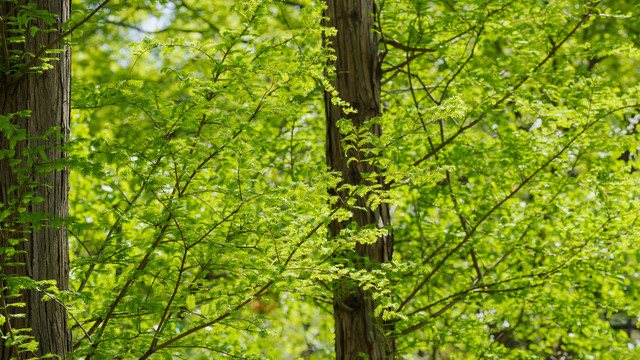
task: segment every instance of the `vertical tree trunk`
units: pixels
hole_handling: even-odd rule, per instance
[[[52,62],[53,68],[41,74],[29,74],[14,82],[0,72],[0,114],[14,113],[23,110],[31,110],[30,118],[14,118],[13,123],[27,130],[27,137],[38,137],[54,126],[60,127],[65,140],[52,136],[45,140],[29,140],[17,143],[16,156],[22,156],[23,149],[46,145],[45,155],[50,162],[65,156],[57,147],[69,138],[70,114],[70,52],[61,53],[44,55],[60,59]],[[3,273],[29,277],[34,280],[55,280],[59,289],[68,290],[69,259],[67,231],[65,227],[45,226],[36,231],[30,229],[28,223],[21,226],[23,233],[7,228],[6,224],[0,224],[0,246],[6,246],[8,239],[19,236],[28,240],[15,247],[26,252],[10,259],[25,265],[1,268]],[[38,352],[20,354],[20,359],[52,353],[65,360],[71,348],[71,333],[67,326],[67,314],[64,307],[52,301],[42,302],[43,294],[37,290],[21,291],[21,296],[10,302],[23,302],[27,305],[23,308],[8,307],[11,311],[24,313],[26,317],[9,319],[2,327],[2,335],[8,335],[8,325],[15,329],[31,328],[31,334],[39,344]],[[31,180],[44,184],[32,188],[43,201],[29,206],[27,212],[46,212],[51,217],[66,217],[68,213],[68,170],[48,172]],[[60,30],[60,25],[70,17],[71,0],[51,0],[23,1],[19,4],[37,3],[37,7],[58,15],[57,24],[51,26]],[[9,196],[15,196],[16,192],[8,193],[8,189],[17,183],[17,178],[5,158],[0,163],[0,203],[7,205]],[[38,49],[54,40],[61,32],[38,32],[32,37],[25,31],[26,42],[11,49],[37,53]],[[0,15],[3,20],[11,15],[15,16],[15,3],[0,1]],[[0,359],[16,358],[15,347],[7,346],[0,338]],[[5,52],[0,38],[0,66],[6,67]],[[0,149],[8,149],[8,144],[5,134],[0,134]],[[31,24],[44,30],[48,27],[41,21]],[[26,161],[17,166],[27,166]]]
[[[330,94],[325,92],[325,103],[327,127],[327,162],[330,169],[341,173],[343,182],[354,185],[362,184],[362,172],[373,173],[379,171],[365,163],[353,161],[347,166],[347,158],[352,157],[363,159],[366,155],[352,148],[346,157],[341,142],[342,137],[336,125],[337,121],[344,118],[349,118],[356,128],[360,128],[367,120],[380,115],[380,68],[378,62],[378,36],[373,32],[375,5],[374,0],[328,0],[325,16],[328,20],[326,25],[337,29],[337,36],[325,39],[335,51],[336,77],[332,84],[338,92],[341,99],[349,103],[358,113],[346,115],[340,107],[332,104]],[[385,329],[381,319],[373,316],[376,303],[371,298],[370,293],[358,287],[345,288],[347,284],[342,284],[343,291],[334,295],[334,310],[337,359],[351,360],[360,358],[362,353],[372,360],[394,358],[393,352],[395,348],[394,341],[385,335]],[[384,204],[373,210],[367,206],[364,198],[358,198],[356,205],[366,210],[352,209],[352,218],[359,226],[374,225],[381,227],[390,225],[388,205]],[[357,244],[355,251],[357,256],[370,259],[373,264],[391,261],[393,246],[393,236],[389,234],[382,237],[373,245]],[[333,221],[330,225],[332,234],[336,236],[349,223]],[[378,124],[369,129],[379,137],[382,131]],[[343,198],[348,194],[341,193]]]

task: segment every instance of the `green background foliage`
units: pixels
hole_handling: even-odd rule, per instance
[[[340,180],[325,168],[323,95],[333,71],[325,65],[334,54],[323,45],[322,3],[313,1],[164,1],[112,1],[69,39],[73,47],[72,135],[67,164],[71,169],[70,218],[66,220],[71,240],[71,291],[59,294],[73,315],[74,355],[79,358],[223,358],[324,359],[333,357],[332,312],[335,279],[346,279],[374,291],[383,319],[394,323],[400,356],[409,359],[548,359],[637,359],[639,302],[637,126],[640,118],[638,98],[638,6],[632,2],[559,0],[543,2],[507,1],[379,1],[375,18],[380,41],[383,116],[374,120],[384,129],[379,138],[344,121],[342,132],[372,153],[390,188],[387,192],[362,186],[350,190],[392,204],[392,229],[349,227],[333,239],[326,228],[331,219],[349,219],[348,203],[328,194]],[[373,270],[352,270],[348,251],[358,243],[372,243],[382,231],[394,232],[394,261]],[[71,24],[81,21],[98,2],[75,1]],[[7,135],[9,115],[2,115],[0,125]],[[2,204],[3,215],[13,205]]]

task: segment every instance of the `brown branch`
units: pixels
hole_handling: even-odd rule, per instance
[[[409,52],[416,52],[420,53],[433,52],[437,51],[435,49],[427,48],[421,48],[413,47],[400,43],[397,41],[393,39],[382,39],[381,41],[383,44],[390,45],[398,49],[403,50]]]
[[[246,299],[229,311],[218,317],[210,321],[194,327],[181,333],[175,337],[161,344],[151,348],[138,359],[143,360],[148,358],[155,352],[167,347],[175,342],[196,332],[219,322],[230,316],[234,312],[240,309],[252,301],[260,296],[270,288],[275,282],[275,280],[270,280],[253,295]]]
[[[7,290],[4,285],[4,282],[2,278],[0,278],[0,288],[2,288],[0,291],[0,302],[9,333],[9,336],[13,342],[12,351],[15,355],[17,360],[20,360],[20,353],[18,347],[19,343],[15,339],[15,331],[12,326],[10,321],[12,317],[11,316],[8,311],[8,307],[5,298],[5,291]],[[5,255],[2,258],[2,268],[5,269]]]

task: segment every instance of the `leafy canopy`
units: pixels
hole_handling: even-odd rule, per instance
[[[371,154],[390,188],[349,187],[351,195],[373,194],[368,205],[392,204],[392,229],[349,227],[332,239],[325,226],[333,219],[349,220],[353,200],[328,195],[340,179],[326,170],[324,155],[325,129],[321,102],[333,72],[325,64],[335,55],[323,44],[322,3],[310,1],[135,1],[111,2],[74,34],[73,132],[67,164],[72,169],[69,226],[72,254],[71,291],[59,294],[77,321],[74,326],[75,356],[87,358],[211,358],[225,355],[252,358],[332,358],[332,300],[335,279],[346,279],[372,291],[380,303],[376,313],[394,324],[400,353],[407,358],[506,359],[569,357],[592,359],[632,359],[638,357],[633,328],[639,315],[637,234],[638,182],[636,166],[638,110],[638,5],[616,1],[553,0],[549,2],[380,0],[375,18],[380,39],[383,115],[373,120],[384,128],[380,138],[345,121],[339,123],[345,138]],[[394,261],[368,270],[351,268],[355,243],[371,243],[384,231],[395,233]],[[3,132],[19,141],[19,129],[9,131],[9,115],[3,115]],[[77,11],[71,23],[77,23],[92,10]],[[25,19],[20,31],[29,31],[32,20]],[[85,9],[96,9],[94,1],[83,2]],[[33,222],[36,214],[20,221]]]

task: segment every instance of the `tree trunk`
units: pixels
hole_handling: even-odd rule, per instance
[[[28,74],[14,81],[0,72],[0,114],[4,115],[30,109],[31,117],[12,118],[12,123],[26,130],[28,138],[41,136],[53,126],[60,127],[64,139],[52,135],[45,140],[27,139],[16,144],[16,156],[24,161],[17,167],[29,167],[22,149],[45,145],[46,160],[40,156],[31,156],[41,163],[53,161],[66,156],[58,147],[69,138],[70,104],[70,51],[57,54],[48,54],[44,56],[59,58],[52,62],[53,68],[41,74]],[[5,218],[5,223],[0,224],[0,246],[7,246],[8,240],[14,238],[27,238],[14,248],[25,252],[14,256],[10,260],[24,265],[2,266],[3,277],[15,275],[28,277],[34,280],[55,280],[60,290],[68,290],[69,260],[67,230],[64,226],[56,228],[47,220],[43,227],[37,230],[31,228],[30,224],[8,223]],[[66,359],[71,347],[71,333],[67,325],[67,314],[64,307],[53,301],[42,301],[44,294],[36,290],[22,290],[19,298],[5,300],[9,302],[22,302],[26,304],[24,308],[8,307],[9,312],[26,314],[21,318],[13,318],[2,324],[2,335],[9,337],[9,325],[13,329],[31,328],[31,333],[19,333],[32,335],[39,344],[37,352],[15,354],[16,346],[7,346],[0,338],[0,360],[16,357],[23,359],[33,356],[41,356],[50,353]],[[30,179],[41,184],[26,190],[35,192],[44,200],[27,206],[27,213],[41,212],[47,214],[48,219],[68,216],[68,170],[57,171],[52,170]],[[27,2],[37,4],[37,8],[58,15],[57,24],[51,25],[59,31],[37,33],[33,37],[25,30],[26,43],[8,47],[11,49],[36,53],[43,46],[54,40],[60,33],[60,25],[69,18],[72,0],[39,0]],[[9,198],[17,196],[21,190],[8,194],[9,187],[17,185],[17,176],[6,158],[0,161],[0,210],[7,205]],[[10,2],[0,1],[0,22],[15,13],[16,5]],[[6,62],[3,34],[0,33],[0,64],[5,70]],[[6,134],[0,135],[0,149],[9,149]],[[28,26],[36,26],[44,30],[47,26],[41,21],[32,21]],[[4,297],[8,294],[8,290],[2,289]],[[13,33],[5,33],[7,37],[17,35]],[[22,5],[28,1],[19,1]]]
[[[365,159],[366,154],[356,149],[350,149],[346,157],[341,141],[342,137],[336,125],[337,121],[344,118],[349,118],[358,130],[366,121],[381,114],[380,101],[380,67],[378,63],[378,35],[373,31],[375,6],[374,0],[328,0],[325,17],[328,19],[326,25],[337,29],[337,36],[325,39],[335,51],[335,61],[336,77],[332,84],[342,100],[348,102],[358,113],[345,114],[341,107],[331,104],[331,93],[325,93],[325,103],[327,127],[327,162],[330,169],[341,174],[343,183],[355,185],[363,184],[362,173],[375,173],[379,170],[361,161],[353,161],[347,166],[347,158]],[[370,292],[357,287],[343,283],[337,285],[343,289],[334,294],[335,343],[337,359],[351,360],[361,358],[362,354],[373,360],[394,358],[395,345],[392,338],[385,336],[385,331],[392,328],[383,324],[382,319],[373,315],[377,302],[372,300]],[[360,226],[374,225],[380,227],[388,227],[390,223],[388,204],[382,204],[374,210],[368,207],[364,198],[357,198],[355,205],[363,209],[352,209],[352,220]],[[355,250],[357,257],[370,259],[373,264],[391,261],[393,248],[393,238],[390,233],[378,239],[374,245],[357,244]],[[330,228],[333,236],[337,236],[349,222],[332,221]],[[381,133],[380,125],[374,125],[369,130],[379,137]],[[348,194],[341,192],[340,197],[344,199]],[[375,182],[383,183],[378,177]]]

